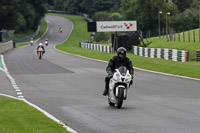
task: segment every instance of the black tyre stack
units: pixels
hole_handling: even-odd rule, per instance
[[[200,50],[199,50],[197,51],[196,52],[196,61],[200,61]]]

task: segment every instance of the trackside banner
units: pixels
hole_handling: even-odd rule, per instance
[[[97,29],[96,27],[97,32],[110,32],[125,31],[137,31],[137,22],[135,21],[97,21],[96,24]]]

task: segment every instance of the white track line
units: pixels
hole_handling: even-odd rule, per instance
[[[151,70],[147,70],[135,67],[132,68],[142,71],[154,73],[163,75],[172,76],[174,77],[183,78],[187,79],[200,81],[200,79],[188,77],[187,76],[183,76],[171,74],[160,72],[153,71]],[[55,45],[54,47],[56,50],[65,54],[69,54],[72,55],[86,59],[100,62],[107,63],[109,62],[101,60],[100,60],[87,57],[79,55],[68,53],[58,49],[56,49]]]
[[[9,79],[12,85],[14,90],[16,91],[17,97],[18,98],[4,94],[2,94],[0,93],[1,96],[3,96],[19,100],[23,100],[25,102],[38,110],[51,119],[60,124],[68,131],[72,133],[79,133],[77,132],[71,128],[67,126],[61,121],[56,118],[55,117],[44,110],[33,104],[26,100],[22,94],[21,90],[20,90],[15,81],[9,73],[4,61],[4,56],[2,55],[1,54],[2,58],[2,63],[5,69],[5,70],[0,68],[0,70],[4,71],[6,75]],[[36,43],[47,33],[49,26],[50,25],[48,25],[47,29],[43,35],[38,39],[34,42]],[[72,24],[72,28],[69,36],[70,36],[73,29],[73,22]],[[62,42],[64,42],[69,38],[65,38],[67,39]],[[27,46],[29,45],[26,45],[23,47]]]
[[[0,92],[0,96],[3,96],[19,100],[22,100],[31,106],[38,110],[51,119],[56,122],[62,125],[64,129],[65,128],[68,132],[69,131],[72,133],[79,133],[77,132],[71,128],[67,126],[61,121],[56,118],[55,117],[44,110],[33,104],[28,101],[24,98],[23,94],[17,85],[14,79],[13,77],[12,79],[12,77],[7,70],[7,68],[4,61],[4,57],[2,60],[2,64],[4,65],[5,70],[3,70],[10,81],[14,90],[16,91],[17,97],[9,96],[11,95],[1,94]],[[3,58],[3,55],[2,56]]]
[[[3,56],[1,54],[0,56],[1,60],[3,60]],[[4,71],[4,69],[0,67],[0,70]],[[2,65],[3,65],[3,64],[2,63]]]
[[[0,67],[0,71],[1,70],[5,72],[7,72],[7,68],[4,66],[6,66],[4,60],[4,56],[2,55],[0,55],[1,57],[2,62],[1,62],[4,68],[4,69]]]
[[[72,129],[69,127],[68,127],[62,122],[56,118],[52,115],[47,112],[36,105],[30,102],[23,98],[19,98],[4,94],[0,93],[0,96],[2,96],[14,99],[23,101],[29,105],[33,107],[44,114],[45,115],[59,124],[60,124],[68,131],[74,133],[78,133]]]

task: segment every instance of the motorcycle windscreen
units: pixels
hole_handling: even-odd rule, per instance
[[[125,76],[127,72],[127,68],[124,66],[122,66],[118,68],[119,71],[122,76]]]

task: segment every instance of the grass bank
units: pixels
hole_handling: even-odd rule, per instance
[[[29,30],[21,32],[20,33],[14,34],[14,38],[21,38],[27,36],[32,35],[35,31],[31,29],[29,29]]]
[[[79,47],[79,42],[83,40],[89,40],[91,34],[87,32],[87,25],[83,17],[79,16],[72,15],[54,14],[50,13],[49,15],[54,15],[63,17],[67,18],[73,22],[74,26],[73,30],[68,40],[62,44],[61,45],[57,45],[56,48],[69,53],[76,54],[92,58],[97,59],[108,61],[114,54],[110,54],[87,49],[83,49]],[[132,61],[134,66],[137,67],[149,70],[174,74],[197,78],[200,78],[200,62],[188,62],[184,63],[180,62],[174,62],[170,60],[158,59],[154,59],[142,57],[135,55],[133,55],[130,51],[127,55]]]
[[[174,39],[171,41],[167,41],[167,40],[166,36],[160,38],[158,37],[154,37],[149,40],[152,42],[150,45],[147,46],[150,48],[165,48],[174,49],[185,50],[189,51],[189,60],[192,61],[196,60],[196,50],[200,50],[199,33],[199,29],[194,29],[196,30],[192,30],[184,32],[185,40],[184,42],[183,37],[183,33],[180,33],[180,41],[178,41],[178,34],[175,34],[175,41]],[[194,36],[193,32],[195,31],[195,43],[194,40]],[[189,39],[189,32],[190,34],[190,42]]]
[[[43,19],[45,18],[41,19],[40,24],[40,30],[38,34],[34,39],[35,40],[41,37],[45,32],[48,26],[47,22]]]
[[[0,132],[5,133],[68,133],[65,128],[64,128],[59,124],[53,121],[40,112],[34,108],[26,104],[25,102],[13,99],[6,98],[2,97],[0,97]]]
[[[18,48],[26,45],[28,45],[24,43],[24,44],[17,43],[16,46],[16,48]]]
[[[34,39],[35,40],[39,38],[44,34],[46,30],[48,25],[47,26],[47,22],[43,19],[41,19],[40,24],[40,30],[38,34]],[[17,43],[16,46],[16,48],[21,47],[25,45],[27,45],[27,43]],[[21,33],[23,34],[17,35],[23,37],[33,34],[35,32],[30,33],[32,34]]]

